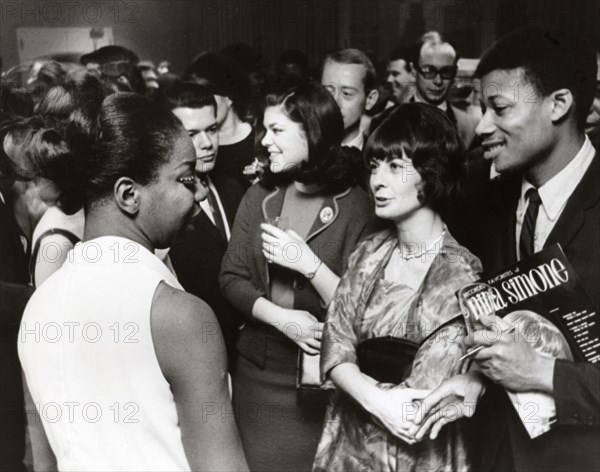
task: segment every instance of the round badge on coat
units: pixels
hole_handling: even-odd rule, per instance
[[[328,223],[333,217],[334,213],[332,208],[330,207],[326,207],[321,210],[320,215],[320,219],[322,223]]]

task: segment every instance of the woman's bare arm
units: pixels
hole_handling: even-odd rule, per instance
[[[227,358],[222,336],[216,319],[210,307],[196,297],[161,283],[157,289],[152,304],[151,324],[153,341],[160,367],[172,390],[176,404],[184,448],[191,470],[230,471],[248,471],[229,396],[227,377]]]

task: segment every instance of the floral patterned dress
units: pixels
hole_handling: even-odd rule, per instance
[[[466,335],[455,293],[460,287],[477,279],[481,271],[480,261],[447,233],[420,287],[416,291],[400,281],[384,280],[384,270],[398,243],[395,231],[387,230],[372,236],[357,246],[350,259],[348,269],[341,281],[328,313],[321,354],[321,370],[325,387],[334,387],[328,376],[332,368],[346,362],[357,363],[356,346],[366,339],[384,336],[400,337],[419,343],[426,339],[417,352],[411,374],[404,382],[409,388],[432,389],[445,379],[460,372],[461,366],[459,359],[463,352],[460,340]],[[465,445],[464,428],[460,421],[446,426],[435,440],[426,439],[412,446],[394,436],[373,420],[370,414],[342,390],[334,390],[328,407],[324,428],[313,467],[313,471],[445,471],[452,472],[469,470],[469,459]],[[384,388],[403,388],[397,386],[380,384]],[[434,336],[427,336],[439,329]]]

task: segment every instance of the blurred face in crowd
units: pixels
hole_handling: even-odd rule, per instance
[[[554,127],[550,114],[553,107],[549,104],[550,97],[535,95],[535,99],[527,100],[522,98],[531,93],[533,85],[527,79],[521,68],[509,70],[495,70],[484,76],[481,82],[483,116],[476,129],[476,133],[483,138],[484,157],[492,160],[499,173],[517,171],[528,173],[543,162],[550,153],[556,139]]]
[[[195,171],[196,165],[195,150],[192,142],[188,136],[181,134],[175,142],[171,159],[159,169],[155,180],[141,188],[141,200],[138,218],[138,223],[143,229],[157,248],[163,248],[168,247],[181,228],[193,216],[199,213],[199,207],[197,203],[206,198],[208,190],[206,186],[199,181]]]
[[[365,79],[367,72],[366,68],[360,64],[343,64],[328,60],[324,63],[323,73],[321,79],[321,84],[331,93],[341,110],[344,123],[344,127],[346,131],[358,129],[361,117],[365,110],[371,109],[377,101],[377,90],[371,90],[368,95],[365,89]]]
[[[265,109],[263,123],[266,133],[260,143],[266,148],[269,154],[270,166],[271,173],[279,173],[293,169],[299,166],[300,163],[308,159],[308,145],[305,133],[301,124],[292,121],[284,112],[281,106],[270,106]]]
[[[418,200],[418,187],[422,180],[409,158],[404,154],[401,158],[397,157],[390,160],[371,159],[369,164],[370,172],[370,187],[375,200],[375,213],[379,218],[391,220],[397,223],[405,221],[424,205]]]
[[[595,97],[593,101],[591,110],[586,120],[586,133],[600,133],[600,52],[596,54],[597,60],[598,70],[596,80],[596,90]]]
[[[145,83],[146,87],[150,89],[158,89],[159,86],[156,73],[153,68],[145,68],[140,70]]]
[[[455,63],[456,57],[456,53],[453,47],[447,43],[435,44],[427,43],[422,46],[418,64],[412,64],[412,72],[415,77],[417,90],[420,96],[424,101],[436,106],[444,102],[456,75],[456,68]]]
[[[415,81],[413,76],[407,69],[407,62],[403,59],[399,59],[388,62],[386,82],[391,86],[393,95],[398,103],[403,103],[407,101],[410,96]]]
[[[201,108],[194,108],[180,107],[173,109],[173,112],[182,123],[192,140],[194,146],[196,158],[196,173],[205,173],[209,172],[214,168],[216,161],[219,143],[218,128],[216,113],[213,106],[206,106]]]

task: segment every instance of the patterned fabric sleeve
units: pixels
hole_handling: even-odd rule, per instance
[[[334,388],[333,383],[328,379],[329,373],[336,366],[347,362],[356,363],[357,359],[355,348],[358,342],[356,333],[354,329],[354,323],[357,315],[356,308],[356,298],[359,292],[357,288],[361,286],[361,274],[358,270],[359,263],[369,242],[364,241],[358,245],[349,258],[348,268],[341,279],[333,299],[328,310],[324,331],[321,355],[321,379],[323,388]]]

